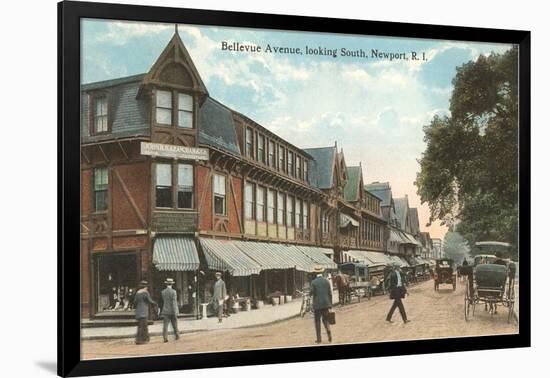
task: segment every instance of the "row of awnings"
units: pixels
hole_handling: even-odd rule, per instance
[[[417,246],[422,247],[422,246],[421,242],[417,240],[414,236],[406,232],[399,230],[395,229],[391,229],[390,232],[390,236],[389,240],[392,242],[396,242],[400,244],[412,244]]]
[[[381,252],[358,250],[348,250],[343,252],[353,259],[366,265],[373,266],[386,265],[390,265],[397,264],[402,267],[408,267],[409,265],[406,260],[400,257],[387,255]]]
[[[313,272],[315,266],[319,265],[327,269],[337,269],[337,265],[327,255],[333,254],[332,249],[308,246],[285,245],[274,243],[199,238],[199,243],[204,255],[207,266],[212,270],[227,271],[234,276],[247,276],[258,274],[263,270],[292,269],[308,272]],[[189,271],[196,270],[201,266],[197,248],[194,239],[178,236],[162,236],[155,239],[153,250],[153,263],[159,271]]]

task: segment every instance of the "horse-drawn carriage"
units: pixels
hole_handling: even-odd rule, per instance
[[[463,267],[463,272],[467,273],[468,278],[468,282],[466,286],[464,301],[464,314],[467,321],[472,319],[475,313],[476,305],[483,303],[491,314],[496,314],[498,303],[507,308],[509,322],[513,319],[513,315],[515,299],[515,291],[514,284],[516,269],[514,262],[505,262],[505,264],[499,264],[485,263],[474,266]]]
[[[351,303],[352,297],[357,297],[360,303],[361,298],[370,298],[372,291],[369,275],[369,268],[366,264],[351,262],[339,264],[340,273],[334,276],[334,282],[339,292],[339,298],[340,304]]]

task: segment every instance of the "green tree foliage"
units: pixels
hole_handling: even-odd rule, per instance
[[[471,242],[482,240],[505,241],[517,246],[518,217],[518,51],[515,47],[502,54],[481,55],[476,61],[471,61],[457,68],[450,105],[450,116],[435,116],[430,123],[424,127],[426,149],[419,162],[421,168],[416,181],[421,201],[428,204],[430,209],[430,223],[438,220],[449,226],[456,225],[456,230]]]
[[[467,240],[460,235],[459,233],[455,232],[447,232],[444,238],[443,243],[443,251],[445,256],[454,260],[454,262],[458,264],[462,264],[464,258],[469,256],[470,252],[470,248]]]

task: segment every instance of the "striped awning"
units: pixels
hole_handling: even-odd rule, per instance
[[[332,249],[318,247],[306,246],[296,246],[298,249],[317,264],[324,267],[326,269],[337,269],[337,264],[330,258],[326,256],[330,254],[334,254]]]
[[[306,256],[296,247],[275,243],[252,242],[234,241],[236,246],[249,257],[261,266],[262,270],[285,269],[290,269],[295,268],[298,270],[306,272],[312,272],[315,266],[315,262]]]
[[[153,250],[153,258],[152,262],[159,271],[193,271],[198,269],[200,264],[196,246],[194,240],[191,238],[179,236],[160,236],[155,239]]]
[[[381,252],[368,251],[360,250],[349,250],[344,252],[354,259],[367,265],[391,265],[392,261],[389,256]]]
[[[351,224],[352,226],[357,227],[359,226],[359,221],[356,220],[352,217],[346,214],[342,213],[340,213],[340,219],[339,226],[342,228],[344,228]]]
[[[406,260],[397,256],[389,256],[389,257],[392,262],[393,263],[397,264],[401,267],[409,267],[409,265]]]
[[[401,232],[397,230],[391,229],[390,232],[390,236],[389,241],[394,242],[396,242],[400,244],[407,243],[409,243],[409,241]]]
[[[413,244],[422,247],[422,244],[412,235],[408,233],[404,232],[401,233],[406,237],[407,241],[408,239],[408,244]]]
[[[203,238],[200,238],[199,241],[205,256],[208,268],[212,270],[227,271],[233,276],[248,276],[261,273],[261,266],[247,255],[235,245],[233,241]]]

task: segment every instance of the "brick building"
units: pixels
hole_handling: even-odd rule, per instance
[[[81,300],[83,317],[101,316],[130,305],[137,282],[143,278],[151,282],[154,298],[158,296],[166,277],[175,278],[181,312],[192,314],[197,312],[198,303],[209,302],[214,271],[223,271],[231,294],[265,301],[273,291],[291,295],[304,284],[308,273],[318,264],[334,270],[346,250],[387,252],[388,224],[396,225],[397,218],[389,220],[384,213],[384,198],[364,187],[361,167],[347,167],[343,152],[335,146],[303,149],[269,131],[266,127],[212,98],[183,43],[176,32],[148,73],[112,80],[81,85]]]

